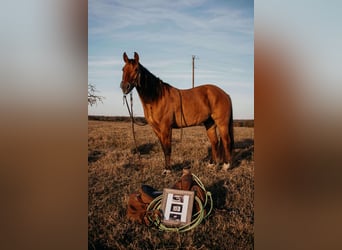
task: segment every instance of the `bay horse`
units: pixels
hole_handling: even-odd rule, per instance
[[[122,56],[125,64],[123,68],[122,80],[120,86],[124,95],[129,94],[135,86],[140,98],[144,111],[144,115],[148,123],[153,129],[161,144],[165,159],[165,173],[170,172],[171,168],[170,164],[171,150],[172,128],[180,128],[204,124],[207,134],[212,146],[211,164],[224,164],[223,169],[227,170],[232,162],[232,152],[234,144],[233,129],[233,115],[232,104],[230,96],[217,86],[211,85],[204,85],[189,89],[182,90],[176,88],[156,77],[143,66],[139,62],[139,56],[135,51],[133,59],[129,59],[125,51]],[[218,138],[216,128],[218,128],[220,139]]]

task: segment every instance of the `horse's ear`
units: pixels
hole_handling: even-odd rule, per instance
[[[123,54],[123,59],[126,64],[128,61],[129,60],[127,55],[125,51]]]
[[[139,63],[139,56],[137,52],[134,52],[134,58],[136,63]]]

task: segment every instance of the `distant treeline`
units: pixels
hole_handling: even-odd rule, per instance
[[[119,122],[129,122],[131,121],[130,117],[126,116],[99,116],[89,115],[88,118],[88,120],[104,121]],[[254,127],[254,120],[249,120],[245,119],[247,120],[234,120],[234,127]],[[144,117],[135,117],[134,119],[138,122],[143,123],[147,123]]]

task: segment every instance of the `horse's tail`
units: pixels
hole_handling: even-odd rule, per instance
[[[234,147],[234,131],[233,126],[234,128],[233,123],[233,108],[231,107],[230,115],[229,124],[229,129],[228,127],[229,131],[230,143],[230,148],[231,154],[232,154]]]

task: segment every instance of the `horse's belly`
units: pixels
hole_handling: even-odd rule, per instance
[[[205,110],[201,110],[197,108],[195,108],[192,110],[187,109],[182,112],[182,117],[179,113],[178,116],[178,118],[176,119],[178,127],[183,127],[199,125],[205,121],[210,117],[210,112]]]

